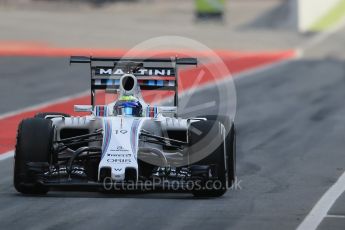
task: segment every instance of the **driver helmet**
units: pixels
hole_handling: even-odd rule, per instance
[[[115,103],[114,110],[114,114],[115,116],[120,115],[137,117],[141,117],[142,115],[142,106],[138,99],[133,96],[123,96]]]

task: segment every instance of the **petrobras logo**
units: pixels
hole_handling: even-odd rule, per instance
[[[108,157],[121,158],[130,158],[133,156],[130,154],[107,154]]]
[[[127,164],[132,162],[132,160],[130,159],[116,159],[111,158],[107,159],[107,162],[110,163],[117,163],[122,164],[127,163]]]
[[[133,73],[135,74],[133,75],[140,76],[175,76],[175,70],[172,68],[142,68]],[[121,76],[125,74],[126,74],[124,70],[119,68],[111,69],[113,68],[100,68],[96,70],[96,75],[102,75]]]

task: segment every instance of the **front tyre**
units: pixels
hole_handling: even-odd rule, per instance
[[[40,118],[31,118],[22,121],[19,126],[17,136],[17,140],[14,159],[14,186],[17,191],[24,194],[46,194],[49,189],[38,182],[35,174],[29,170],[28,163],[36,163],[49,165],[51,158],[52,144],[54,132],[54,129],[52,125],[52,121]]]
[[[235,125],[234,120],[227,116],[217,115],[207,115],[203,116],[200,116],[200,118],[205,118],[210,121],[218,121],[223,124],[226,130],[226,144],[227,156],[228,180],[229,186],[231,186],[235,183],[236,179],[236,129]]]
[[[204,165],[211,166],[210,178],[201,187],[194,190],[192,194],[196,197],[219,197],[225,194],[228,186],[226,154],[225,135],[225,131],[224,127],[220,122],[216,121],[199,121],[190,124],[189,134],[190,152],[189,154],[198,154],[198,152],[207,147],[209,141],[206,140],[206,136],[214,138],[218,142],[218,147],[211,153],[203,159],[195,163],[194,165]],[[198,130],[197,132],[193,132],[193,130]]]

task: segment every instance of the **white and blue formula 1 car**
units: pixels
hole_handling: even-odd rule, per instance
[[[14,184],[17,191],[26,194],[46,194],[50,189],[67,190],[94,190],[98,191],[113,190],[176,191],[187,191],[199,197],[218,197],[223,195],[235,180],[235,171],[236,137],[233,119],[223,116],[209,116],[187,119],[177,118],[178,98],[178,67],[182,65],[197,65],[197,60],[193,58],[157,59],[127,59],[115,58],[71,57],[70,63],[88,63],[91,68],[91,105],[74,105],[75,112],[88,112],[87,116],[77,117],[55,112],[38,114],[33,118],[23,120],[19,125],[15,155]],[[175,92],[174,106],[169,107],[148,105],[144,100],[141,93],[142,90],[169,90]],[[96,105],[97,91],[102,91],[117,98],[114,102],[106,105]]]

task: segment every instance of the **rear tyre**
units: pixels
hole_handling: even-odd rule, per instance
[[[224,126],[220,122],[216,121],[200,121],[190,124],[189,135],[190,150],[189,154],[198,154],[198,150],[199,151],[210,143],[205,143],[206,136],[214,138],[219,144],[217,148],[209,155],[205,158],[192,165],[211,165],[211,176],[202,186],[198,187],[192,192],[195,197],[219,197],[225,194],[227,190],[227,175],[226,162],[225,137]],[[191,130],[198,130],[197,134]]]
[[[39,118],[31,118],[22,121],[19,126],[17,136],[17,141],[14,160],[14,186],[17,191],[24,194],[46,194],[49,189],[38,182],[35,173],[29,171],[28,163],[40,163],[48,165],[51,160],[52,142],[54,133],[54,129],[52,126],[52,121]]]
[[[49,112],[45,113],[39,113],[34,116],[34,118],[40,118],[45,119],[46,116],[57,116],[70,117],[70,115],[68,114],[56,112]]]

